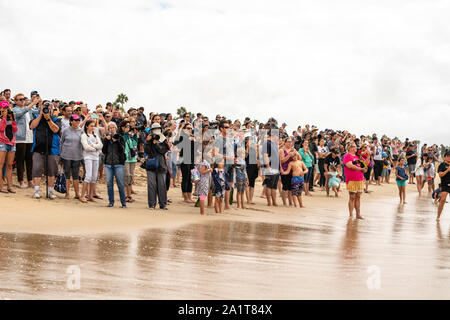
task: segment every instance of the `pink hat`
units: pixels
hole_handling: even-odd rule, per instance
[[[80,117],[78,115],[74,114],[72,114],[70,119],[73,120],[80,120]]]
[[[8,101],[4,100],[2,101],[0,101],[0,107],[1,109],[9,107],[9,105],[10,105]]]

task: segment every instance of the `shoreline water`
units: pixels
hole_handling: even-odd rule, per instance
[[[303,196],[306,208],[268,207],[265,199],[259,197],[261,190],[261,182],[258,178],[255,191],[255,205],[247,205],[247,209],[236,209],[233,203],[233,208],[221,214],[215,214],[213,208],[207,208],[205,216],[201,216],[198,208],[181,201],[181,196],[178,188],[169,190],[169,195],[172,199],[173,203],[168,206],[168,211],[148,210],[146,187],[141,185],[135,187],[138,194],[135,198],[136,202],[129,205],[127,209],[122,209],[117,202],[115,208],[106,208],[107,200],[99,200],[95,203],[83,204],[74,199],[65,200],[63,195],[59,194],[59,198],[55,200],[42,199],[38,200],[32,198],[32,189],[17,189],[17,194],[1,195],[2,209],[0,216],[0,232],[53,234],[54,235],[77,235],[116,232],[126,232],[156,228],[174,228],[188,224],[209,222],[219,220],[248,221],[278,223],[285,223],[293,220],[298,221],[307,220],[315,218],[320,219],[321,215],[337,214],[345,220],[348,216],[347,201],[348,195],[343,182],[341,186],[341,191],[338,199],[333,196],[327,197],[325,193],[317,188],[312,197]],[[371,193],[362,195],[362,214],[370,222],[370,214],[377,205],[377,200],[386,197],[398,197],[396,184],[392,183],[380,186],[370,185]],[[416,185],[407,185],[407,200],[417,197]],[[99,182],[98,187],[102,195],[106,198],[106,185]],[[432,201],[431,197],[427,196],[425,191],[422,201]],[[446,219],[445,208],[441,219]],[[410,203],[405,206],[415,206]],[[435,215],[429,218],[435,219]]]

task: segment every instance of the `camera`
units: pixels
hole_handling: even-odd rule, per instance
[[[116,140],[119,140],[120,138],[120,134],[117,133],[113,135],[112,138]]]
[[[42,109],[43,114],[49,114],[50,112],[50,107],[49,109],[50,103],[46,102],[43,106],[45,107]]]
[[[160,140],[161,136],[158,134],[152,134],[152,140]]]
[[[130,149],[130,156],[133,158],[137,155],[138,151],[137,147],[134,147]]]
[[[132,130],[143,131],[145,130],[145,126],[143,125],[139,125],[135,126],[131,126],[130,129]]]

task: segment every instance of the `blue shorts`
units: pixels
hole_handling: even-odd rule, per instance
[[[229,182],[230,183],[232,183],[234,179],[234,167],[230,165],[228,167],[228,165],[224,167],[225,179],[225,189],[226,191],[230,190]]]
[[[16,146],[14,145],[9,145],[2,143],[0,143],[0,152],[5,152],[9,153],[10,152],[15,152],[16,150]]]
[[[406,186],[406,181],[408,180],[396,180],[397,186]]]

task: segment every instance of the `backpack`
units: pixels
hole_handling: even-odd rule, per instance
[[[56,175],[56,180],[54,188],[54,190],[62,194],[64,194],[67,192],[66,185],[66,178],[64,173],[62,173]]]

